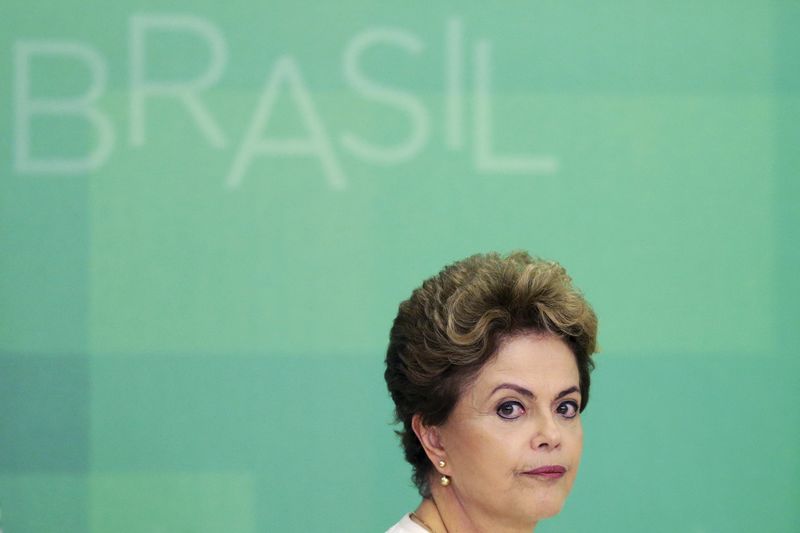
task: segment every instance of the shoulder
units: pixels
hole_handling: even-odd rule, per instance
[[[386,531],[386,533],[427,533],[425,529],[410,519],[410,514],[405,514],[397,523]]]

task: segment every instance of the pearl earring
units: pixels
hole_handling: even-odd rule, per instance
[[[440,485],[444,487],[448,486],[450,483],[450,478],[446,475],[442,474],[440,478]],[[438,466],[441,468],[445,468],[447,464],[445,460],[441,458],[438,462]]]

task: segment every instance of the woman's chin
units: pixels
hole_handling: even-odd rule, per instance
[[[554,499],[538,500],[534,503],[532,503],[530,508],[533,512],[531,514],[531,520],[535,522],[552,517],[560,513],[564,503],[564,498],[552,498]]]

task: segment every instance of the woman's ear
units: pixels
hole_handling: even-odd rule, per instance
[[[415,414],[412,418],[412,428],[430,461],[434,465],[434,469],[444,474],[448,474],[447,469],[440,466],[440,461],[445,461],[446,465],[447,454],[443,445],[440,432],[438,426],[428,426],[423,423],[420,414]]]

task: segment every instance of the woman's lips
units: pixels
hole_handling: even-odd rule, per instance
[[[523,472],[523,474],[547,479],[556,479],[561,477],[566,473],[566,468],[562,466],[558,465],[547,465],[528,471]]]

